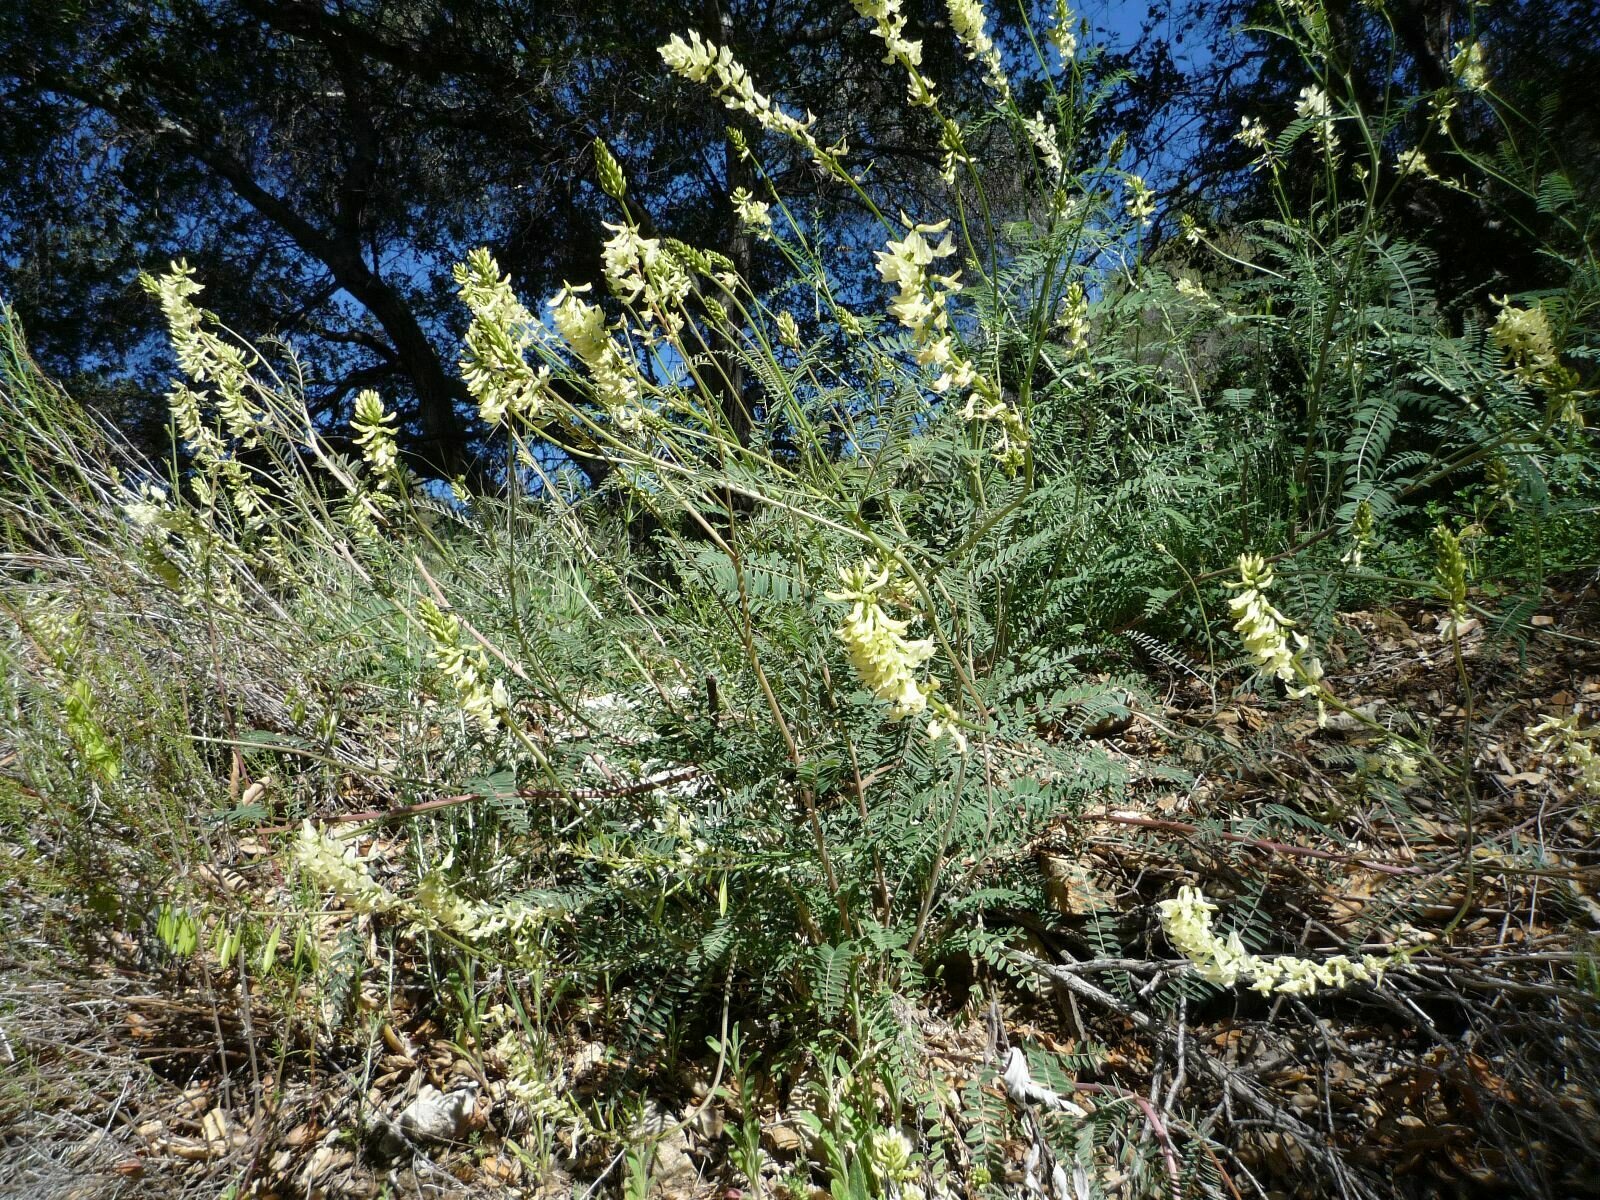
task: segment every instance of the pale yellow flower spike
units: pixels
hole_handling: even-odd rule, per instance
[[[964,418],[998,424],[999,436],[992,453],[1005,469],[1016,470],[1023,460],[1029,437],[1019,414],[985,387],[972,363],[961,354],[950,326],[948,300],[961,290],[959,271],[940,276],[931,269],[934,263],[956,253],[947,220],[936,224],[916,224],[902,217],[908,231],[902,239],[888,241],[886,249],[876,253],[879,276],[898,287],[897,295],[889,306],[889,313],[913,335],[917,363],[938,371],[930,387],[935,393],[971,389],[962,410]],[[930,241],[928,235],[942,235],[937,241]]]
[[[1364,955],[1357,959],[1342,954],[1320,961],[1284,955],[1267,959],[1247,952],[1236,931],[1223,938],[1212,929],[1212,915],[1217,909],[1198,888],[1183,886],[1177,898],[1157,904],[1162,926],[1174,946],[1190,961],[1199,977],[1220,987],[1231,987],[1248,980],[1253,990],[1263,994],[1310,995],[1321,987],[1341,988],[1356,982],[1378,984],[1386,970],[1407,962],[1415,948],[1398,948],[1385,955]]]
[[[466,352],[460,363],[463,378],[485,421],[493,427],[514,415],[537,425],[548,416],[550,368],[530,366],[525,353],[534,345],[539,325],[517,296],[487,248],[470,251],[466,263],[456,265],[453,273],[461,298],[473,316],[465,341]]]
[[[451,681],[457,707],[461,712],[477,721],[486,734],[498,730],[509,709],[509,696],[502,681],[490,678],[486,656],[480,647],[465,645],[458,619],[441,610],[431,599],[423,598],[418,605],[418,615],[431,643],[431,657],[437,669]]]
[[[398,456],[393,429],[397,419],[395,414],[386,412],[378,392],[368,389],[358,393],[351,425],[356,435],[354,440],[361,449],[363,458],[377,475],[380,489],[387,485],[397,468]]]
[[[1082,283],[1075,281],[1069,285],[1058,304],[1054,321],[1055,328],[1060,331],[1064,345],[1070,352],[1086,348],[1090,331],[1088,299]]]
[[[953,241],[947,230],[949,221],[931,225],[908,225],[909,231],[901,240],[889,240],[886,250],[877,252],[877,268],[884,281],[896,285],[899,293],[889,306],[889,313],[913,335],[919,365],[934,366],[939,372],[931,387],[940,394],[952,386],[969,387],[976,371],[956,352],[947,309],[948,298],[960,291],[959,272],[938,276],[929,269],[935,261],[955,254]],[[936,245],[927,241],[926,234],[946,234]]]
[[[1251,171],[1258,171],[1264,167],[1275,167],[1276,157],[1267,126],[1258,118],[1246,114],[1241,120],[1241,127],[1234,135],[1234,139],[1246,147],[1258,151],[1258,156],[1251,162]]]
[[[400,908],[400,900],[372,876],[349,840],[338,839],[318,830],[308,819],[303,825],[292,852],[295,865],[308,881],[319,890],[334,894],[354,913],[384,913]]]
[[[673,334],[683,327],[681,307],[693,284],[687,273],[672,257],[662,251],[660,239],[643,237],[635,225],[603,224],[613,235],[603,245],[604,272],[614,294],[627,304],[639,306],[645,322],[660,322]]]
[[[1487,92],[1491,84],[1481,43],[1475,41],[1470,43],[1458,42],[1454,48],[1456,52],[1450,62],[1451,70],[1464,87],[1471,91],[1481,93]]]
[[[1420,148],[1412,148],[1398,154],[1396,163],[1397,171],[1402,177],[1415,176],[1425,180],[1436,181],[1440,178]]]
[[[1261,555],[1243,554],[1238,559],[1240,581],[1227,585],[1240,593],[1228,602],[1237,619],[1234,627],[1262,673],[1276,677],[1287,685],[1289,695],[1294,698],[1319,695],[1322,689],[1323,669],[1318,659],[1307,654],[1309,642],[1303,635],[1293,634],[1295,648],[1290,647],[1290,636],[1285,631],[1294,624],[1267,601],[1265,594],[1275,580],[1271,565]]]
[[[1011,90],[998,50],[986,29],[987,15],[980,0],[947,0],[947,8],[953,28],[968,60],[980,63],[984,67],[986,81],[1002,100],[1010,98]]]
[[[687,41],[675,34],[657,50],[666,65],[676,73],[694,82],[712,85],[713,93],[731,110],[745,112],[770,131],[789,136],[805,148],[820,162],[837,156],[838,150],[823,150],[810,130],[816,119],[809,112],[803,120],[789,114],[755,88],[747,70],[734,59],[730,50],[705,40],[691,30]]]
[[[1301,89],[1296,107],[1297,116],[1316,122],[1314,136],[1326,153],[1333,154],[1338,148],[1337,136],[1334,130],[1334,115],[1330,99],[1326,91],[1317,86],[1309,86]]]
[[[770,204],[757,199],[746,189],[741,187],[734,190],[731,196],[731,200],[741,225],[759,238],[768,239],[772,236],[773,224]]]
[[[900,64],[908,74],[908,99],[913,106],[933,108],[937,104],[934,82],[921,72],[922,41],[907,38],[904,33],[906,19],[901,10],[901,0],[851,0],[859,14],[874,24],[873,33],[885,42],[886,50],[884,62]]]
[[[645,412],[640,402],[640,382],[634,365],[607,332],[604,311],[581,297],[590,290],[589,285],[567,286],[548,302],[553,323],[562,338],[586,367],[594,386],[595,395],[619,430],[625,433],[635,432],[643,426]]]
[[[931,686],[916,679],[916,672],[934,655],[932,640],[907,640],[904,635],[910,622],[890,617],[881,606],[879,596],[890,583],[890,568],[873,560],[864,560],[852,568],[842,568],[839,573],[844,586],[841,591],[825,593],[828,600],[851,603],[853,607],[835,634],[847,647],[854,670],[873,694],[889,705],[889,720],[900,720],[924,711]]]
[[[164,488],[146,482],[141,484],[138,492],[127,492],[128,499],[119,507],[135,526],[141,529],[149,529],[161,523],[172,510],[168,494]]]
[[[1046,120],[1041,110],[1032,118],[1024,118],[1023,123],[1031,141],[1039,154],[1051,186],[1058,186],[1064,178],[1065,166],[1060,148],[1057,126]]]
[[[1580,729],[1578,716],[1575,712],[1565,717],[1543,716],[1541,722],[1527,730],[1528,736],[1539,739],[1536,747],[1543,753],[1554,755],[1560,765],[1577,773],[1577,788],[1591,796],[1600,797],[1600,754],[1596,753],[1594,743],[1600,736],[1600,725]]]
[[[1078,39],[1076,31],[1077,20],[1070,6],[1063,0],[1056,0],[1053,14],[1046,31],[1046,39],[1057,49],[1064,68],[1074,60],[1078,47]]]
[[[193,382],[214,388],[216,407],[230,435],[251,446],[264,413],[250,396],[254,386],[249,374],[255,356],[205,328],[216,320],[193,302],[204,286],[195,281],[193,269],[182,259],[170,263],[168,272],[158,278],[141,276],[142,287],[156,298],[167,324],[170,338],[180,370]],[[168,397],[180,432],[201,458],[222,451],[214,435],[201,427],[198,408],[200,397],[182,385]]]
[[[1125,205],[1129,216],[1147,226],[1156,211],[1153,194],[1141,176],[1133,175],[1128,178],[1129,192]]]
[[[1540,304],[1526,309],[1515,307],[1508,297],[1491,297],[1501,310],[1494,325],[1489,330],[1490,339],[1504,352],[1516,380],[1530,387],[1547,387],[1560,382],[1561,366],[1548,316]]]
[[[960,728],[959,718],[950,705],[936,698],[937,680],[918,680],[917,673],[935,652],[932,639],[909,640],[904,636],[911,622],[890,617],[884,610],[879,598],[892,587],[892,565],[866,558],[853,567],[839,569],[842,590],[824,593],[827,599],[853,606],[835,634],[848,650],[852,666],[864,685],[880,700],[889,705],[888,720],[895,721],[930,711],[927,733],[932,742],[949,735],[958,752],[966,753],[966,739]]]

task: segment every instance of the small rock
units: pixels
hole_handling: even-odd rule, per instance
[[[430,1084],[424,1084],[417,1096],[401,1113],[396,1123],[404,1134],[416,1141],[441,1142],[456,1140],[465,1130],[476,1103],[478,1085],[472,1080],[448,1092],[442,1092]]]
[[[586,1043],[578,1048],[568,1067],[568,1078],[574,1086],[583,1083],[603,1065],[607,1056],[607,1048],[601,1043]]]
[[[773,1154],[789,1158],[796,1158],[804,1152],[805,1140],[799,1132],[785,1124],[773,1124],[765,1127],[762,1132],[762,1140]]]
[[[677,1129],[655,1145],[655,1168],[653,1172],[653,1182],[660,1188],[674,1194],[680,1194],[692,1189],[698,1181],[698,1172],[688,1152],[688,1140],[685,1130]]]
[[[677,1195],[687,1193],[698,1183],[698,1171],[688,1152],[688,1135],[681,1122],[675,1120],[650,1103],[642,1120],[634,1127],[634,1137],[654,1142],[654,1157],[651,1180],[654,1189]]]
[[[423,1084],[417,1095],[393,1121],[380,1120],[376,1129],[379,1151],[392,1156],[402,1155],[409,1143],[427,1144],[458,1141],[467,1130],[476,1106],[478,1087],[477,1081],[469,1081],[448,1092],[442,1092],[431,1084]]]

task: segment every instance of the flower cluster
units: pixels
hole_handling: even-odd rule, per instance
[[[1258,155],[1251,163],[1251,171],[1258,171],[1264,166],[1275,166],[1276,158],[1267,127],[1259,118],[1246,115],[1241,118],[1241,127],[1234,135],[1234,139],[1247,148],[1258,151]]]
[[[386,486],[396,472],[398,457],[393,428],[397,416],[385,411],[381,399],[376,391],[368,389],[358,393],[351,425],[356,434],[355,441],[361,448],[364,461],[372,467],[378,478],[380,488]]]
[[[1396,167],[1402,177],[1416,176],[1424,180],[1437,181],[1439,177],[1420,148],[1415,147],[1402,152],[1397,156]]]
[[[1385,970],[1408,959],[1413,950],[1398,949],[1387,955],[1363,955],[1358,959],[1342,954],[1320,961],[1284,955],[1266,959],[1248,952],[1235,931],[1222,938],[1212,929],[1212,914],[1218,910],[1196,887],[1183,886],[1177,898],[1157,905],[1162,926],[1171,942],[1193,965],[1200,978],[1224,988],[1249,980],[1252,989],[1262,994],[1311,995],[1320,987],[1342,988],[1354,983],[1379,983]]]
[[[627,190],[627,179],[620,164],[602,138],[597,136],[592,143],[598,178],[603,192],[611,198],[619,201],[623,199]]]
[[[1265,149],[1269,141],[1269,134],[1264,122],[1247,114],[1241,118],[1241,129],[1234,135],[1234,139],[1250,149]]]
[[[861,16],[874,23],[873,33],[885,42],[886,50],[884,62],[901,64],[908,73],[908,95],[913,106],[932,107],[937,103],[933,81],[921,72],[922,41],[907,38],[904,33],[906,19],[901,10],[901,0],[851,0]]]
[[[551,373],[548,367],[533,368],[526,360],[526,351],[533,346],[539,326],[530,312],[517,298],[508,278],[485,247],[470,252],[465,263],[456,265],[453,273],[461,298],[473,316],[465,338],[465,353],[460,363],[463,378],[485,421],[492,426],[500,424],[510,414],[538,425],[544,421],[549,406]]]
[[[696,828],[680,806],[669,799],[664,805],[661,814],[652,821],[652,828],[672,843],[675,866],[682,868],[692,867],[708,855],[711,848],[708,842],[700,836]]]
[[[1275,580],[1272,566],[1261,555],[1241,554],[1238,560],[1240,581],[1227,585],[1240,593],[1229,600],[1229,608],[1237,618],[1234,627],[1261,671],[1284,682],[1292,698],[1321,694],[1323,670],[1319,660],[1308,654],[1309,642],[1302,634],[1293,634],[1294,648],[1290,647],[1290,636],[1285,631],[1294,625],[1267,601],[1265,594]]]
[[[1402,789],[1412,787],[1421,781],[1421,762],[1398,740],[1391,737],[1384,740],[1373,757],[1372,768],[1379,774],[1390,780]]]
[[[1296,112],[1298,116],[1309,119],[1324,120],[1331,118],[1331,105],[1326,91],[1319,87],[1313,85],[1301,88],[1296,106]]]
[[[1600,797],[1600,754],[1596,753],[1594,743],[1600,736],[1600,727],[1579,728],[1579,715],[1575,712],[1565,717],[1544,715],[1540,723],[1527,731],[1530,737],[1539,738],[1538,747],[1541,753],[1554,754],[1561,766],[1577,772],[1579,787],[1590,795]]]
[[[1362,499],[1357,503],[1352,519],[1349,531],[1351,542],[1350,548],[1339,560],[1353,570],[1360,570],[1365,550],[1374,543],[1376,531],[1373,507],[1368,499]]]
[[[1064,67],[1075,59],[1078,46],[1076,27],[1077,23],[1075,15],[1066,0],[1056,0],[1051,19],[1047,27],[1045,35],[1050,44],[1056,48]]]
[[[1464,87],[1472,91],[1481,93],[1489,91],[1490,82],[1483,49],[1480,43],[1475,41],[1470,43],[1456,42],[1455,53],[1450,62],[1451,71]]]
[[[1519,482],[1510,465],[1504,457],[1496,456],[1488,460],[1485,467],[1485,483],[1487,492],[1497,504],[1502,504],[1509,510],[1516,510],[1518,501]]]
[[[1040,158],[1051,186],[1058,186],[1064,177],[1065,167],[1060,147],[1057,126],[1046,120],[1041,110],[1032,118],[1023,118],[1023,125]]]
[[[292,851],[293,860],[300,873],[318,890],[335,894],[350,911],[364,913],[385,913],[401,908],[401,900],[373,878],[349,839],[339,839],[319,830],[308,819],[303,825]]]
[[[53,597],[36,593],[27,596],[20,613],[14,614],[19,628],[32,642],[45,661],[43,665],[62,698],[65,730],[89,771],[110,783],[120,775],[121,754],[97,715],[93,685],[88,677],[77,674],[77,661],[86,647],[84,612],[69,608]]]
[[[1009,81],[1005,73],[998,50],[986,29],[987,15],[980,0],[947,0],[947,7],[952,26],[968,60],[980,62],[984,68],[986,81],[1002,99],[1009,99],[1011,92]]]
[[[1511,304],[1509,296],[1494,298],[1501,308],[1496,321],[1489,331],[1489,336],[1505,355],[1512,368],[1514,377],[1529,387],[1547,387],[1562,380],[1563,373],[1547,313],[1541,305],[1536,304],[1531,308],[1518,308]]]
[[[596,396],[620,431],[630,433],[642,428],[643,416],[637,371],[607,331],[604,312],[601,308],[582,299],[582,294],[590,291],[590,285],[573,286],[569,284],[548,302],[553,323],[562,338],[588,370]]]
[[[613,234],[603,244],[603,269],[612,293],[628,305],[642,305],[645,322],[661,322],[671,333],[680,330],[684,320],[679,310],[691,289],[692,281],[676,258],[662,250],[660,239],[643,237],[632,223],[620,225],[605,223],[603,227]]]
[[[746,112],[766,129],[792,138],[819,160],[838,156],[838,150],[823,151],[810,130],[816,119],[809,112],[803,120],[788,113],[755,89],[747,70],[733,58],[731,50],[702,39],[697,32],[691,31],[687,42],[676,33],[657,51],[670,70],[694,82],[712,84],[714,93],[730,110]]]
[[[971,166],[974,161],[968,151],[960,128],[955,122],[941,118],[940,145],[942,150],[940,174],[945,183],[953,185],[956,179],[958,166]]]
[[[924,711],[936,684],[931,680],[919,682],[915,673],[934,655],[934,644],[931,639],[909,640],[904,636],[910,621],[894,619],[883,610],[880,597],[890,588],[891,572],[888,565],[865,559],[852,568],[840,568],[842,591],[825,593],[828,600],[850,603],[853,607],[837,631],[837,638],[846,645],[854,670],[875,696],[890,705],[889,720],[899,720]]]
[[[741,187],[734,190],[730,198],[740,223],[746,229],[765,239],[771,237],[773,225],[770,204],[755,198],[749,190]]]
[[[591,292],[591,284],[573,285],[569,284],[548,301],[552,321],[562,339],[578,358],[586,364],[597,362],[607,354],[611,347],[604,310],[582,299],[582,295]]]
[[[449,856],[421,880],[405,908],[414,928],[425,930],[440,929],[477,944],[503,940],[519,951],[529,950],[536,932],[549,915],[549,910],[520,899],[514,899],[498,904],[474,900],[460,894],[444,876],[452,861]]]
[[[444,612],[430,599],[424,597],[418,604],[419,619],[431,643],[431,656],[437,669],[451,681],[457,705],[464,714],[477,720],[487,734],[497,730],[509,708],[509,696],[502,681],[490,680],[487,659],[481,647],[464,645],[460,621]]]
[[[500,1033],[492,1048],[504,1071],[504,1082],[507,1093],[533,1117],[549,1119],[557,1117],[569,1121],[575,1117],[576,1101],[562,1086],[566,1081],[560,1073],[552,1072],[543,1055],[536,1055],[530,1047],[530,1042],[522,1025],[522,1017],[504,1004],[496,1004],[484,1014],[484,1026],[487,1031]]]
[[[203,416],[201,395],[182,382],[176,382],[165,397],[179,438],[190,450],[197,462],[207,463],[219,460],[224,454],[223,442],[214,429],[206,424]]]
[[[444,874],[451,864],[449,856],[421,880],[412,897],[398,896],[375,879],[353,844],[356,834],[338,837],[317,829],[309,820],[304,823],[290,854],[298,873],[317,890],[336,896],[346,908],[357,913],[389,914],[408,920],[413,930],[442,930],[472,942],[504,941],[521,952],[530,948],[536,931],[549,915],[549,910],[519,899],[496,904],[463,898],[447,881]]]
[[[226,434],[244,448],[253,447],[267,416],[255,399],[262,389],[250,375],[256,356],[208,329],[217,319],[199,308],[192,299],[204,288],[193,279],[193,269],[180,259],[160,278],[141,274],[140,285],[156,298],[165,318],[179,366],[191,382],[207,387]],[[206,423],[201,406],[208,398],[180,381],[166,396],[180,439],[187,445],[196,464],[220,475],[236,514],[248,529],[257,530],[266,524],[268,491],[216,430]],[[191,475],[191,486],[209,514],[215,511],[218,496],[204,472]]]
[[[1467,607],[1466,558],[1462,549],[1460,537],[1442,524],[1438,524],[1431,533],[1436,555],[1434,570],[1435,585],[1439,595],[1447,604],[1446,614],[1441,618],[1439,627],[1441,636],[1446,638],[1464,634],[1472,628]]]
[[[1075,281],[1069,285],[1057,306],[1054,321],[1055,328],[1060,332],[1066,348],[1073,351],[1086,347],[1089,333],[1088,301],[1082,282]]]
[[[163,315],[180,370],[193,382],[213,387],[217,409],[230,435],[251,446],[264,414],[252,398],[253,382],[248,374],[255,358],[239,346],[210,331],[206,326],[216,320],[192,301],[204,287],[194,280],[194,271],[183,259],[171,262],[168,273],[159,277],[141,276],[141,286],[155,297]],[[198,420],[198,397],[182,387],[183,396],[170,400],[183,438],[201,448],[212,446]]]
[[[1015,473],[1025,465],[1030,436],[1019,411],[1000,396],[990,381],[978,379],[963,408],[963,418],[969,421],[982,421],[997,426],[998,434],[991,448],[992,457],[1004,470]]]
[[[898,1129],[876,1129],[869,1135],[866,1155],[870,1168],[879,1181],[886,1185],[907,1184],[915,1180],[920,1172],[914,1160],[914,1151],[910,1139]]]
[[[959,271],[940,276],[929,270],[934,262],[955,254],[947,220],[933,225],[914,225],[907,220],[908,233],[900,240],[889,240],[886,250],[877,252],[877,268],[884,281],[896,285],[899,293],[889,306],[889,313],[913,334],[918,364],[936,367],[939,372],[931,387],[940,394],[952,386],[965,387],[972,383],[976,371],[957,352],[949,323],[948,299],[960,290]],[[925,234],[946,234],[940,242],[931,245]]]
[[[979,377],[973,365],[959,353],[950,324],[947,301],[960,290],[959,272],[939,276],[930,269],[934,262],[955,253],[948,220],[932,225],[915,224],[902,217],[909,231],[901,240],[890,240],[885,251],[877,252],[878,270],[884,280],[897,285],[898,293],[888,310],[913,335],[917,363],[938,370],[931,389],[942,394],[951,388],[972,389],[963,408],[964,419],[995,423],[1001,431],[992,453],[1007,470],[1014,470],[1023,461],[1029,438],[1020,414]],[[941,242],[929,243],[928,235],[945,234]]]
[[[17,620],[20,629],[27,633],[56,670],[65,670],[85,647],[84,614],[80,609],[70,608],[56,598],[43,594],[28,594]]]
[[[1129,193],[1125,202],[1126,211],[1131,218],[1138,221],[1147,226],[1155,212],[1154,198],[1148,186],[1140,176],[1134,174],[1128,178]]]
[[[1324,151],[1330,154],[1337,150],[1337,137],[1333,127],[1333,114],[1330,100],[1325,90],[1313,85],[1301,89],[1295,110],[1298,117],[1315,123],[1314,135]]]
[[[136,493],[129,493],[130,498],[121,505],[122,511],[137,528],[150,529],[160,524],[171,510],[169,495],[165,489],[145,481]]]

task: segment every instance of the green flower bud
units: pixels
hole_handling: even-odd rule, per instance
[[[1467,616],[1466,599],[1466,559],[1461,547],[1460,537],[1440,523],[1431,531],[1436,553],[1435,570],[1435,583],[1440,596],[1448,604],[1451,616],[1462,620]]]
[[[598,179],[602,190],[613,199],[620,201],[624,198],[627,188],[626,179],[620,164],[600,137],[595,137],[593,144],[593,151],[596,163]]]

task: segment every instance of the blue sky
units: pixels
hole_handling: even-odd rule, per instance
[[[1082,16],[1088,19],[1096,32],[1104,35],[1107,42],[1118,45],[1128,45],[1137,37],[1141,23],[1147,13],[1147,4],[1142,0],[1130,3],[1117,0],[1101,0],[1096,3],[1076,3],[1073,8]]]

